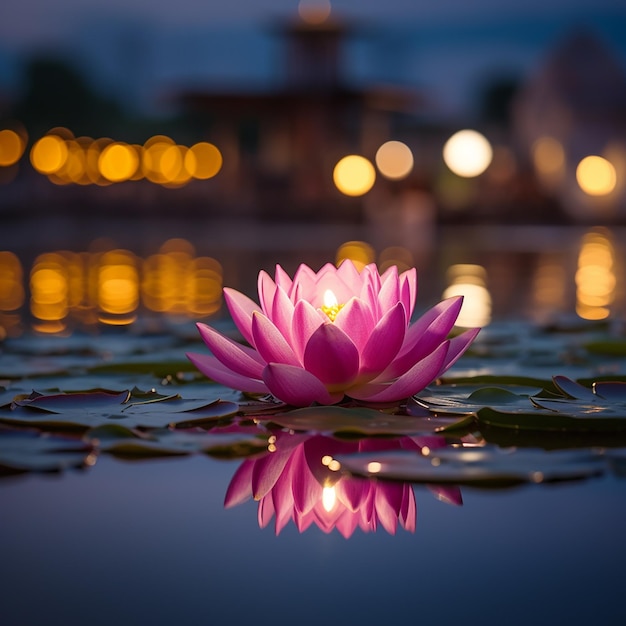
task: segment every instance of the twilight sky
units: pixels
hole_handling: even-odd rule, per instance
[[[121,16],[128,20],[181,27],[188,25],[213,24],[220,21],[262,21],[278,16],[295,15],[299,0],[4,0],[0,5],[0,45],[11,48],[36,45],[45,42],[57,42],[68,36],[83,23],[98,16],[110,18]],[[581,15],[609,10],[618,11],[621,5],[622,15],[626,16],[626,5],[619,0],[340,0],[332,0],[334,13],[352,18],[372,19],[409,20],[418,23],[428,21],[458,23],[546,15]]]
[[[297,17],[298,0],[0,0],[0,94],[16,94],[20,87],[20,58],[34,51],[62,51],[80,66],[95,87],[141,107],[151,107],[166,90],[195,85],[208,86],[232,85],[237,86],[269,85],[279,77],[282,60],[268,27],[278,18]],[[454,114],[472,107],[483,84],[495,76],[524,76],[537,67],[567,30],[580,24],[594,28],[626,63],[626,3],[622,0],[331,0],[333,15],[366,27],[364,36],[353,41],[346,54],[347,76],[351,83],[400,83],[427,90],[439,112]]]

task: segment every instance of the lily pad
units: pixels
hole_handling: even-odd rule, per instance
[[[334,406],[320,406],[294,410],[271,417],[271,422],[296,431],[308,431],[341,434],[364,435],[401,435],[433,433],[451,425],[449,419],[443,422],[433,418],[412,417],[405,415],[393,415],[378,410],[366,408],[349,408]]]
[[[469,387],[465,385],[437,395],[420,397],[417,399],[432,412],[438,415],[453,414],[469,415],[484,407],[499,408],[511,411],[527,411],[530,405],[529,396],[538,391],[536,387],[523,387],[521,394],[516,386],[509,389],[502,387]]]
[[[70,468],[78,468],[87,465],[92,465],[95,461],[92,444],[79,439],[46,435],[30,430],[1,430],[0,432],[0,475],[10,473],[31,471],[48,472],[61,471]]]
[[[403,451],[341,455],[337,457],[342,469],[356,475],[419,483],[438,484],[474,485],[493,487],[527,483],[539,483],[578,479],[602,474],[607,467],[601,455],[588,451],[579,451],[505,450],[494,447],[449,447],[433,449],[426,454]]]
[[[12,410],[0,410],[0,421],[15,426],[25,426],[51,430],[68,429],[85,430],[113,422],[119,423],[129,428],[163,428],[180,423],[186,426],[235,415],[239,406],[233,402],[212,401],[192,399],[183,400],[178,394],[167,396],[156,394],[136,393],[137,402],[130,401],[133,397],[130,391],[112,392],[101,390],[94,390],[80,393],[41,394],[35,391],[28,397],[13,401]]]

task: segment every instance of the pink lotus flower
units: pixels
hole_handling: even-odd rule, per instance
[[[302,263],[292,279],[277,265],[274,281],[264,270],[259,273],[258,286],[260,306],[240,292],[225,287],[224,297],[236,326],[251,347],[242,345],[224,336],[205,324],[198,324],[199,332],[213,355],[193,354],[187,355],[200,371],[217,382],[245,392],[268,393],[291,406],[306,406],[315,403],[327,405],[338,403],[346,396],[358,400],[373,402],[395,402],[416,394],[451,367],[473,341],[479,329],[470,329],[450,340],[446,338],[458,317],[463,297],[449,298],[435,306],[410,325],[417,289],[416,270],[411,269],[400,274],[394,265],[381,275],[373,263],[359,272],[352,262],[344,261],[338,268],[328,263],[317,272]]]
[[[266,527],[275,516],[275,531],[277,535],[292,519],[301,533],[313,524],[328,534],[335,528],[346,538],[351,536],[358,526],[364,532],[376,531],[380,524],[389,534],[395,534],[398,524],[407,531],[414,532],[416,527],[416,507],[414,490],[410,484],[395,482],[386,482],[349,476],[332,470],[332,459],[334,455],[376,450],[403,449],[419,451],[423,445],[438,447],[446,444],[442,437],[383,439],[365,439],[358,441],[342,441],[321,435],[291,434],[283,432],[277,435],[273,452],[257,458],[244,460],[232,478],[225,497],[225,507],[229,508],[253,498],[259,502],[258,521],[261,528]],[[460,489],[450,486],[432,486],[433,491],[438,498],[454,504],[462,504]]]

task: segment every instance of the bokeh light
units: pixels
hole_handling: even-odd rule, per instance
[[[456,322],[456,326],[465,328],[485,326],[491,322],[492,308],[492,300],[486,285],[487,274],[485,268],[479,265],[471,264],[456,264],[449,267],[447,273],[447,281],[449,285],[443,293],[443,298],[462,295],[464,298],[462,307]]]
[[[582,318],[592,320],[606,319],[610,314],[610,306],[614,300],[617,281],[614,269],[615,261],[615,253],[610,234],[606,229],[594,229],[585,235],[582,240],[578,261],[578,268],[575,275],[576,289],[576,312]]]
[[[13,165],[19,161],[25,149],[25,141],[19,133],[12,129],[5,128],[5,129],[0,130],[0,167],[7,167]]]
[[[213,144],[206,142],[200,142],[193,145],[185,155],[185,166],[194,178],[202,180],[209,179],[217,175],[222,168],[223,158],[219,149]]]
[[[457,132],[446,141],[443,150],[444,161],[450,170],[458,176],[469,178],[475,177],[483,173],[490,164],[493,157],[493,150],[489,141],[480,133],[474,130],[465,129]]]
[[[34,169],[39,172],[47,175],[56,173],[63,167],[68,157],[68,149],[64,140],[60,137],[56,135],[45,135],[36,142],[31,149],[30,156],[31,163]]]
[[[547,136],[542,136],[533,143],[531,150],[532,157],[535,169],[541,181],[551,186],[558,184],[563,178],[565,174],[565,168],[566,162],[564,149],[562,145],[557,139]]]
[[[617,181],[617,177],[615,168],[611,162],[600,156],[594,155],[590,155],[581,160],[578,165],[576,171],[576,178],[579,185],[582,190],[589,195],[596,196],[608,195],[615,189]]]
[[[357,155],[349,155],[342,158],[336,165],[333,172],[333,180],[338,190],[342,193],[349,196],[360,196],[370,191],[375,182],[376,175],[374,167],[370,161],[364,157]]]
[[[114,182],[118,182],[131,179],[139,167],[139,156],[134,147],[124,143],[118,142],[110,144],[103,149],[98,159],[98,168],[102,176],[108,180]]]
[[[400,180],[405,178],[411,173],[414,163],[414,158],[411,150],[407,145],[399,141],[388,141],[380,146],[375,156],[376,165],[380,173],[385,177],[392,180]]]
[[[336,265],[339,266],[344,260],[348,259],[352,261],[359,271],[368,264],[375,261],[375,253],[373,248],[366,242],[354,240],[346,242],[339,246],[336,255]]]

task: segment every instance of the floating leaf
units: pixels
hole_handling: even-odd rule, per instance
[[[267,436],[263,437],[256,433],[254,435],[242,433],[213,434],[204,432],[185,432],[168,429],[152,431],[148,434],[141,434],[128,431],[126,437],[121,430],[113,433],[104,431],[100,428],[91,430],[86,434],[86,438],[94,443],[102,451],[118,456],[137,458],[168,456],[177,456],[202,453],[220,456],[239,457],[258,452],[267,448]]]
[[[47,395],[36,393],[35,397],[19,400],[13,403],[17,406],[46,411],[52,413],[62,413],[70,411],[79,411],[83,412],[100,411],[107,409],[111,409],[127,402],[130,397],[130,391],[112,392],[101,390],[97,390],[80,393],[63,393]]]
[[[378,410],[360,407],[356,408],[349,408],[334,406],[320,406],[294,410],[271,417],[271,421],[283,427],[298,431],[326,432],[340,434],[373,435],[402,435],[437,432],[441,428],[451,425],[449,421],[442,422],[435,418],[422,418],[403,415],[393,415]]]
[[[626,418],[606,417],[574,416],[567,413],[562,414],[558,412],[550,411],[507,412],[484,407],[477,412],[478,425],[485,425],[493,427],[531,430],[538,431],[594,432],[618,432],[626,430]]]
[[[562,451],[548,452],[537,450],[503,450],[494,446],[462,448],[443,447],[431,450],[426,455],[408,451],[370,452],[351,455],[341,455],[337,457],[342,469],[361,476],[431,484],[464,484],[488,486],[506,486],[527,482],[539,483],[583,478],[602,474],[607,468],[601,455],[585,451]]]
[[[80,467],[93,464],[95,458],[91,444],[79,439],[45,435],[29,430],[2,430],[0,432],[0,474],[17,472],[34,471],[48,472]]]

